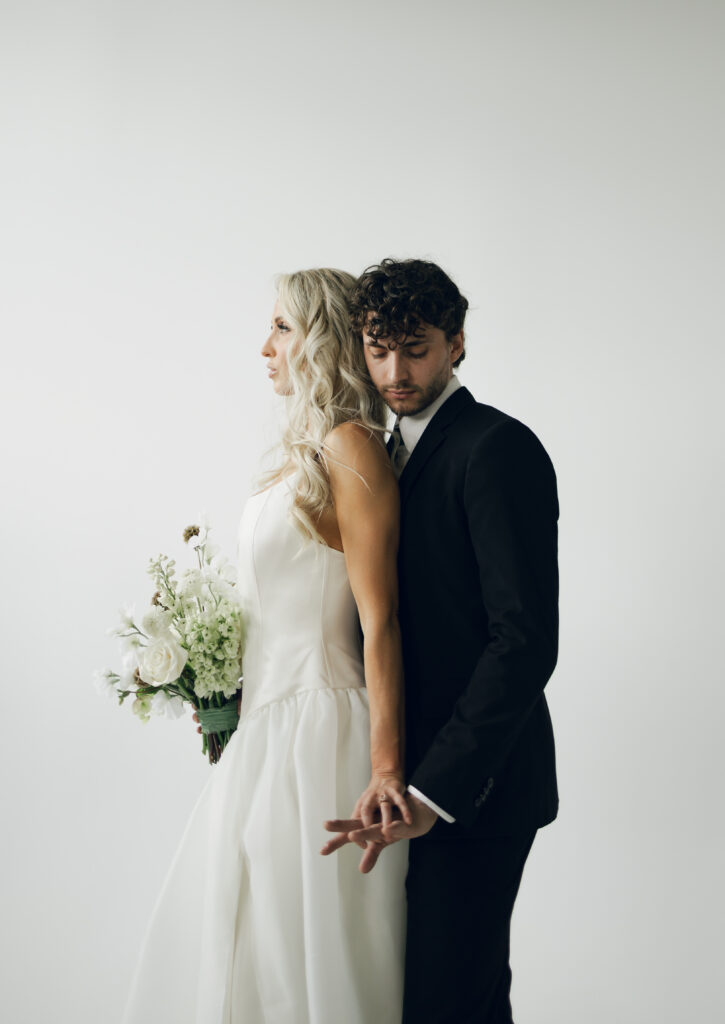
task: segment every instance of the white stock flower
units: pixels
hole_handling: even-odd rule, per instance
[[[181,578],[179,586],[179,592],[183,597],[188,598],[200,597],[202,593],[202,586],[203,582],[201,574],[198,569],[190,569],[185,571]]]
[[[156,638],[166,634],[172,619],[171,613],[157,605],[153,605],[147,611],[141,621],[141,630],[152,638]]]
[[[231,563],[227,562],[221,571],[222,578],[227,582],[231,584],[235,584],[237,580],[237,571]]]
[[[170,696],[163,691],[158,691],[151,699],[150,709],[153,714],[165,717],[173,720],[180,718],[184,711],[184,703],[182,698],[177,695]]]
[[[122,658],[121,667],[121,671],[119,674],[119,687],[123,690],[131,690],[136,688],[135,671],[137,667],[138,661],[136,654],[136,648],[125,653]]]
[[[213,556],[210,562],[210,566],[216,572],[221,575],[224,569],[228,564],[226,557],[223,553],[219,552]]]
[[[124,631],[133,626],[135,619],[135,605],[125,605],[123,608],[119,609],[119,614],[121,621],[121,626]]]
[[[150,685],[164,685],[177,681],[187,661],[187,651],[183,649],[169,633],[153,640],[147,647],[140,649],[139,656],[139,673],[143,681]]]
[[[136,697],[132,705],[132,712],[139,717],[141,721],[145,722],[149,721],[151,700],[146,694],[142,697]]]
[[[96,670],[93,675],[93,684],[99,694],[110,698],[117,696],[115,676],[111,669],[105,669],[103,670]]]
[[[223,597],[233,606],[239,606],[239,595],[235,586],[231,583],[226,581],[223,577],[219,577],[214,584],[214,590],[218,597]]]
[[[138,652],[142,647],[142,638],[137,634],[133,634],[132,637],[119,638],[119,645],[123,659],[129,658],[137,659]]]

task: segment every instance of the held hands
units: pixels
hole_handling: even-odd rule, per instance
[[[405,822],[412,823],[412,817],[404,795],[406,788],[402,774],[395,772],[373,771],[370,782],[358,800],[352,814],[352,819],[360,820],[364,827],[373,825],[377,819],[385,826],[392,823],[394,808],[397,808]]]
[[[413,795],[406,794],[408,816],[404,816],[398,804],[394,808],[389,808],[390,822],[384,822],[379,811],[375,816],[377,820],[371,824],[367,824],[354,812],[353,818],[329,820],[324,823],[325,830],[339,834],[326,843],[320,851],[322,855],[327,855],[336,851],[349,842],[354,842],[364,850],[359,867],[361,873],[367,873],[372,870],[385,846],[403,839],[411,839],[425,834],[432,828],[438,817],[437,813]],[[369,791],[369,786],[356,806],[356,813],[361,801]]]

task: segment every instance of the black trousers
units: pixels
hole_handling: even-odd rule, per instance
[[[406,883],[408,910],[403,1024],[511,1024],[509,945],[511,915],[526,860],[536,834],[536,829],[523,835],[442,841],[419,839],[411,841]]]

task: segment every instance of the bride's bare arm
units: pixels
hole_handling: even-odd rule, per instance
[[[397,570],[396,565],[399,534],[399,491],[382,439],[359,424],[349,422],[336,427],[326,438],[325,452],[335,511],[350,583],[357,605],[364,638],[364,668],[370,708],[372,776],[352,815],[371,825],[379,808],[384,824],[392,819],[392,807],[397,805],[405,821],[410,821],[410,812],[404,796],[404,755],[403,672],[398,610]]]

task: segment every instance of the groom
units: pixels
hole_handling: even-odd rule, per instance
[[[524,865],[538,828],[555,819],[558,805],[553,734],[543,689],[556,664],[558,619],[557,528],[558,507],[555,474],[548,455],[534,434],[518,420],[477,401],[452,372],[464,358],[464,320],[468,302],[440,267],[421,260],[388,260],[363,272],[352,299],[352,325],[361,338],[371,379],[397,419],[389,449],[400,487],[399,609],[406,685],[406,766],[413,825],[400,821],[363,828],[361,821],[328,821],[327,828],[340,834],[325,847],[328,853],[349,841],[369,840],[360,868],[370,871],[387,843],[411,837],[407,889],[408,907],[404,1024],[507,1024],[511,1022],[509,950],[510,920]]]

